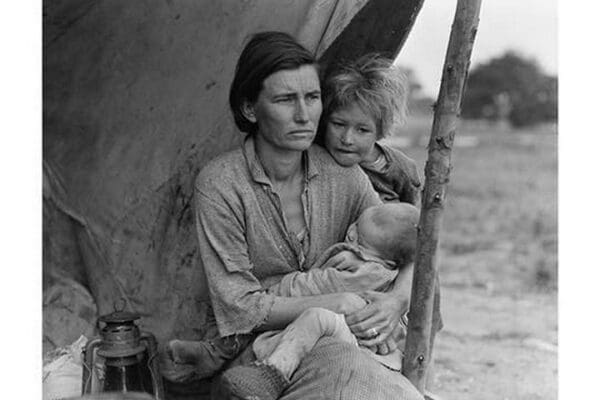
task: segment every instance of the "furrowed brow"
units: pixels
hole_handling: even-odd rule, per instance
[[[282,92],[273,94],[273,98],[291,98],[296,97],[299,95],[295,92],[291,91],[287,92]]]

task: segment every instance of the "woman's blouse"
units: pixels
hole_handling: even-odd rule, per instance
[[[338,165],[324,149],[315,145],[304,152],[305,179],[302,200],[306,221],[308,246],[304,249],[296,236],[287,229],[280,202],[255,152],[253,137],[248,137],[242,148],[225,154],[211,161],[198,175],[195,186],[195,214],[200,256],[208,283],[210,297],[220,336],[249,333],[267,319],[275,297],[266,293],[266,288],[280,280],[287,273],[307,270],[328,247],[343,240],[347,228],[367,207],[381,203],[368,178],[358,166],[346,168]]]

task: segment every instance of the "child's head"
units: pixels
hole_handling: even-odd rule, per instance
[[[323,110],[318,141],[325,145],[336,161],[342,165],[349,166],[364,161],[365,156],[371,151],[376,141],[390,134],[395,123],[403,122],[406,114],[406,102],[408,95],[407,80],[399,68],[393,65],[391,60],[372,54],[364,56],[352,63],[341,68],[327,77],[323,85]]]
[[[363,211],[358,220],[349,227],[346,237],[346,241],[360,245],[381,258],[397,262],[398,269],[413,261],[416,247],[417,228],[419,216],[419,210],[413,205],[406,203],[388,203],[381,205],[370,207]]]

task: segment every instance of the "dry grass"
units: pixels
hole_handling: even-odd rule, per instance
[[[442,288],[442,311],[445,328],[437,335],[434,353],[435,364],[432,390],[442,398],[477,400],[507,399],[524,400],[557,398],[557,229],[557,136],[555,127],[545,127],[520,131],[478,123],[464,122],[458,129],[452,156],[453,170],[451,174],[441,237],[440,273]],[[420,117],[409,122],[402,133],[403,140],[395,143],[410,143],[404,150],[417,161],[422,172],[426,155],[426,145],[432,122]]]
[[[458,130],[452,155],[453,170],[451,174],[441,240],[442,255],[441,276],[443,285],[484,287],[491,290],[514,293],[535,289],[552,290],[557,287],[557,139],[556,128],[551,126],[519,131],[483,123],[463,122]],[[426,156],[426,145],[431,125],[427,118],[412,118],[401,134],[413,144],[403,150],[417,161],[422,172]]]

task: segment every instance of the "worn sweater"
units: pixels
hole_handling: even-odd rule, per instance
[[[367,167],[363,167],[373,186],[380,196],[383,202],[392,202],[396,201],[410,203],[418,206],[420,198],[421,182],[417,170],[416,163],[401,151],[385,144],[376,143],[383,153],[386,160],[386,166],[381,170],[372,169]]]

